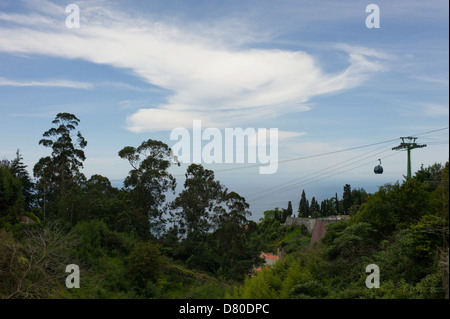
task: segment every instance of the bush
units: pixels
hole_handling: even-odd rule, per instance
[[[376,232],[369,223],[360,222],[358,223],[350,224],[338,234],[338,235],[332,242],[328,241],[328,254],[331,261],[339,257],[357,259],[362,256],[369,254],[376,244],[375,235],[376,237]]]
[[[442,279],[439,273],[436,272],[428,275],[415,285],[408,282],[403,278],[395,282],[391,280],[385,281],[381,283],[380,288],[363,290],[363,298],[378,299],[441,299],[444,297],[444,293],[442,285]]]
[[[303,299],[320,298],[325,298],[328,294],[328,288],[324,287],[322,283],[314,279],[297,285],[291,290],[290,297],[294,299]]]
[[[157,289],[155,284],[162,274],[166,264],[167,263],[165,258],[161,253],[159,246],[151,242],[143,242],[135,245],[135,246],[130,254],[127,258],[127,265],[128,275],[138,293],[144,297],[155,298]]]
[[[104,235],[109,231],[107,226],[104,222],[96,220],[89,221],[84,221],[79,223],[74,227],[74,231],[75,235],[79,238],[79,242],[75,249],[76,253],[81,259],[87,263],[92,266],[96,266],[100,257],[104,256],[106,253],[102,246],[102,242]]]

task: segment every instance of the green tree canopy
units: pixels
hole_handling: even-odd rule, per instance
[[[184,184],[184,188],[179,195],[174,201],[172,205],[174,209],[173,215],[179,222],[181,226],[186,232],[188,238],[208,232],[212,226],[212,220],[214,213],[221,210],[221,203],[226,192],[226,190],[220,182],[215,180],[213,171],[204,168],[198,164],[190,164],[185,175],[186,179]]]
[[[51,199],[52,206],[50,207],[53,212],[58,212],[59,217],[63,217],[67,212],[68,209],[65,197],[73,184],[73,179],[79,172],[83,166],[83,162],[86,158],[83,150],[86,146],[87,142],[79,131],[75,133],[76,128],[80,121],[75,115],[68,113],[58,113],[56,117],[52,122],[55,126],[42,134],[44,138],[39,141],[39,144],[52,149],[51,156],[41,158],[35,165],[33,169],[34,176],[38,179],[37,185],[38,195],[41,199],[41,206],[44,210],[44,218],[46,214],[46,200]]]
[[[83,167],[83,162],[86,158],[83,150],[86,146],[87,142],[79,131],[75,134],[71,132],[76,129],[80,121],[75,115],[68,113],[58,113],[54,121],[51,122],[56,126],[43,133],[44,138],[39,141],[39,144],[47,147],[51,147],[52,151],[51,164],[53,169],[53,173],[58,175],[57,180],[61,191],[65,191],[66,181],[72,177]],[[76,142],[73,141],[76,135]]]
[[[163,229],[163,224],[162,216],[164,212],[165,194],[168,190],[174,192],[176,187],[176,180],[168,171],[171,164],[170,158],[171,158],[170,148],[164,143],[156,140],[149,139],[136,148],[129,145],[118,152],[119,156],[124,159],[128,160],[133,169],[129,173],[124,182],[125,187],[129,190],[131,198],[138,209],[140,209],[147,220],[146,223],[152,232],[158,233]]]
[[[23,198],[22,199],[21,183],[19,179],[15,178],[8,168],[0,165],[0,223],[2,220],[13,224],[17,222],[17,218],[22,208]]]

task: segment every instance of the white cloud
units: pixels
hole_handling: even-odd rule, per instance
[[[87,89],[92,88],[92,84],[90,83],[76,81],[60,80],[38,81],[20,81],[10,80],[0,77],[0,86],[5,86],[26,87],[30,87],[34,86],[43,87],[63,87],[68,88]]]
[[[407,101],[409,102],[401,102],[402,104],[399,103],[400,106],[408,112],[405,114],[419,114],[423,117],[424,116],[432,118],[435,117],[444,117],[442,116],[449,117],[449,104],[442,104],[422,102],[413,102]]]
[[[179,128],[191,128],[194,119],[202,119],[203,123],[211,123],[199,112],[179,111],[175,111],[163,109],[140,109],[126,119],[131,131],[138,133],[148,131],[160,131],[167,130],[168,127],[172,129]],[[218,127],[216,125],[212,125],[208,124],[208,126]],[[149,125],[153,125],[150,128]]]
[[[413,77],[419,80],[432,83],[446,85],[444,86],[449,86],[449,80],[447,79],[442,79],[433,77],[425,76],[415,76]]]
[[[360,47],[341,45],[336,49],[349,52],[349,67],[336,74],[326,74],[313,56],[305,52],[270,49],[254,49],[240,48],[236,39],[229,47],[223,40],[232,37],[224,34],[223,22],[219,23],[220,30],[195,33],[198,24],[191,28],[127,16],[103,5],[101,11],[85,8],[82,12],[82,27],[78,29],[67,29],[59,25],[49,30],[47,17],[33,15],[33,26],[17,21],[18,26],[0,27],[0,51],[18,54],[40,54],[72,59],[81,59],[92,62],[130,70],[144,81],[170,91],[167,102],[156,107],[141,108],[127,118],[129,129],[135,132],[170,130],[180,126],[189,128],[193,119],[201,119],[206,125],[218,127],[243,126],[247,122],[291,112],[307,111],[309,107],[305,104],[314,96],[346,90],[359,85],[372,73],[385,70],[379,60],[387,58],[382,52]],[[52,18],[62,9],[47,1],[39,1],[42,5],[51,8]],[[15,18],[2,13],[2,20],[11,20]],[[247,33],[242,40],[253,39]],[[220,33],[219,38],[213,36]],[[30,83],[36,85],[40,82]]]
[[[298,137],[306,135],[306,132],[301,132],[283,131],[278,131],[278,136],[280,140],[289,139],[289,138]]]
[[[423,105],[423,111],[426,115],[431,116],[449,116],[449,105],[444,105],[429,103]]]
[[[22,14],[7,14],[3,12],[0,12],[0,20],[20,25],[31,25],[29,26],[39,25],[43,26],[44,25],[50,25],[54,23],[54,20],[51,19],[47,17],[42,16],[38,14],[32,14],[28,15]]]

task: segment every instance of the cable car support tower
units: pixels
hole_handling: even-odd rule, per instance
[[[411,179],[411,150],[417,148],[422,148],[428,146],[425,144],[418,144],[416,143],[417,137],[413,137],[409,136],[410,137],[400,137],[402,141],[398,146],[392,148],[392,150],[397,150],[406,149],[407,151],[407,179]]]

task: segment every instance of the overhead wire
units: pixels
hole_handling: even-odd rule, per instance
[[[387,143],[399,140],[397,139],[391,139],[393,140],[389,140],[370,144],[355,147],[327,152],[311,155],[294,158],[283,160],[275,161],[271,163],[283,163],[307,159],[336,154],[349,151],[368,147]],[[235,167],[226,169],[222,169],[214,170],[215,174],[217,172],[221,172],[237,170],[263,166],[268,164],[266,163],[261,163],[257,164],[249,165],[239,167]]]
[[[351,158],[338,163],[327,167],[301,177],[297,178],[294,179],[288,182],[277,185],[277,186],[274,187],[277,188],[281,186],[284,186],[283,190],[290,187],[286,185],[296,182],[291,186],[297,185],[299,180],[303,180],[307,177],[312,176],[340,165],[345,164],[347,164],[339,168],[336,169],[339,169],[348,166],[371,157],[373,158],[374,156],[391,150],[390,148],[380,153],[374,154],[357,161],[355,161],[348,163],[350,161],[368,154],[378,151],[380,148],[377,148],[377,149],[367,152]],[[271,187],[263,191],[263,193],[267,192],[272,193],[273,191],[273,187]],[[319,176],[315,176],[308,179],[307,180],[318,177]],[[320,176],[324,174],[326,174],[329,172],[326,172],[319,175]],[[381,148],[385,148],[387,146],[382,146]],[[259,195],[262,193],[260,192],[257,194]]]
[[[371,164],[373,164],[373,160],[357,166],[352,166],[351,168],[341,171],[336,171],[336,170],[320,174],[317,176],[300,181],[293,185],[279,189],[270,191],[270,194],[263,194],[259,196],[247,199],[250,200],[257,200],[263,198],[269,197],[291,189],[311,184],[324,179],[356,169]],[[353,165],[366,159],[392,150],[388,149],[381,152],[347,164],[342,166],[338,168],[338,170]],[[384,159],[399,154],[399,151],[392,154],[381,158]],[[311,175],[313,174],[308,174]]]
[[[399,140],[397,139],[390,140],[384,141],[353,147],[334,151],[327,152],[311,155],[294,158],[283,160],[275,161],[271,163],[284,163],[294,161],[302,160],[319,157],[323,156],[332,155],[340,153],[359,149],[377,145],[384,144]],[[214,170],[214,174],[224,172],[244,169],[258,167],[267,165],[267,163],[258,163],[260,164],[255,164],[237,167],[228,168],[224,169],[220,169]],[[184,176],[184,174],[172,175],[175,177],[180,176]]]
[[[416,134],[412,135],[414,136],[418,136],[427,134],[440,131],[447,130],[449,129],[449,126],[445,127],[442,128],[429,131]]]
[[[394,139],[388,140],[354,147],[333,151],[316,154],[310,155],[294,158],[276,161],[271,163],[283,163],[314,158],[331,155],[359,149],[365,148],[378,145],[385,144],[395,141],[398,141],[398,137]],[[260,167],[268,164],[266,163],[260,163],[256,164],[242,166],[222,169],[213,170],[215,174],[218,173],[239,170],[250,168]],[[441,131],[450,129],[448,127],[445,127],[437,129],[428,131],[412,135],[414,136],[419,136]],[[446,144],[444,140],[443,142],[436,141],[436,143],[431,142],[427,144],[434,145],[439,145]],[[178,177],[185,176],[185,174],[177,174],[173,177]],[[306,175],[307,176],[320,172],[320,171]],[[338,164],[332,166],[340,165]],[[373,151],[367,152],[369,153]]]
[[[370,161],[357,166],[355,166],[349,169],[342,171],[334,172],[336,173],[326,176],[322,177],[318,179],[310,181],[306,183],[303,183],[299,186],[302,186],[317,182],[318,181],[327,178],[340,174],[356,169],[360,167],[366,166],[374,162],[372,161]],[[389,157],[394,156],[398,154],[398,152],[391,154],[382,158],[383,159],[385,159]]]
[[[344,149],[328,152],[305,156],[294,158],[283,160],[276,161],[272,163],[283,163],[307,159],[335,154],[368,147],[387,143],[399,140],[397,138],[389,140],[363,145],[350,148]],[[230,168],[214,170],[215,173],[225,172],[250,168],[258,167],[263,166],[268,164],[266,163],[261,163],[257,164],[243,166]],[[412,136],[417,136],[424,135],[444,130],[449,129],[449,127],[446,127],[415,134]]]
[[[248,200],[256,200],[272,196],[284,191],[297,187],[307,185],[318,181],[327,178],[340,174],[344,173],[357,168],[365,166],[373,162],[373,161],[357,166],[355,166],[349,169],[343,171],[339,171],[334,173],[333,174],[318,178],[317,177],[328,174],[331,172],[324,173],[314,177],[296,183],[290,186],[284,186],[283,188],[275,190],[272,186],[271,188],[258,193],[258,195],[254,197],[250,196]],[[346,161],[333,165],[302,177],[280,185],[276,186],[277,187],[281,186],[285,184],[289,184],[299,179],[303,179],[306,177],[310,176],[339,165],[348,161]],[[413,136],[419,136],[428,134],[449,129],[449,127],[445,127],[443,128],[437,129],[429,131],[416,134]],[[439,145],[448,144],[448,141],[433,141],[426,144],[433,145]],[[337,169],[340,169],[347,166],[352,165],[363,160],[367,158],[356,161],[350,163]],[[399,151],[392,154],[384,157],[383,159],[399,154]],[[357,158],[374,151],[370,151],[356,157]],[[378,143],[371,144],[369,145],[374,145],[384,143],[383,141]],[[389,149],[377,154],[380,154],[392,150]],[[271,193],[267,193],[268,190]],[[321,155],[323,154],[319,154],[317,156]],[[395,139],[396,142],[398,139]],[[356,149],[361,147],[357,147]]]

